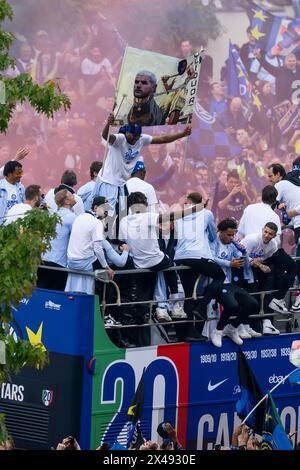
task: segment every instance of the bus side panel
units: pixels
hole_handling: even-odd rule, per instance
[[[210,449],[215,442],[228,446],[233,430],[240,422],[235,411],[235,405],[240,393],[240,388],[237,367],[237,358],[238,348],[231,341],[224,339],[222,349],[217,349],[208,342],[154,346],[126,350],[125,357],[119,358],[110,351],[106,357],[102,351],[105,366],[99,368],[99,376],[94,391],[99,402],[98,419],[101,424],[98,428],[103,439],[111,443],[117,440],[125,445],[126,439],[126,413],[131,402],[144,367],[145,367],[145,385],[144,406],[141,427],[145,438],[157,440],[157,425],[164,420],[169,420],[176,426],[179,438],[184,447],[188,449]],[[244,341],[242,348],[251,368],[256,376],[263,393],[267,392],[284,376],[294,369],[289,360],[289,354],[292,341],[299,339],[299,333],[278,336],[277,338],[266,337]],[[300,388],[291,386],[288,381],[273,392],[284,425],[293,432],[300,428]],[[110,357],[110,364],[106,358]]]
[[[82,397],[82,389],[80,385],[82,381],[84,361],[82,357],[54,353],[50,353],[50,364],[39,372],[25,367],[20,375],[12,377],[12,382],[2,384],[0,406],[2,411],[6,414],[6,426],[13,437],[16,448],[33,449],[49,449],[56,446],[61,439],[69,435],[75,435],[79,440],[81,420],[80,416]]]
[[[41,371],[23,369],[16,380],[21,381],[25,380],[29,395],[28,402],[20,404],[21,408],[41,406],[42,408],[45,422],[44,426],[48,426],[48,438],[44,438],[40,444],[46,448],[50,444],[56,444],[57,436],[62,439],[65,429],[68,435],[75,435],[83,448],[89,448],[91,424],[91,410],[92,376],[87,369],[93,353],[94,309],[94,296],[71,294],[40,289],[36,289],[31,298],[23,298],[19,310],[14,310],[11,332],[15,337],[28,340],[33,344],[41,343],[50,354],[50,365]],[[24,448],[33,448],[34,444],[31,436]],[[62,435],[57,428],[55,420],[62,421]],[[53,400],[49,405],[41,402],[41,393],[46,402]],[[58,406],[57,410],[49,411],[52,406]],[[31,391],[34,387],[37,391],[36,395]],[[7,420],[11,419],[8,412]],[[24,443],[27,436],[24,434]],[[65,403],[69,404],[65,408]],[[19,441],[22,436],[18,436]]]
[[[106,369],[115,362],[124,361],[126,350],[118,348],[111,342],[103,324],[98,297],[95,295],[94,316],[94,350],[93,354],[94,358],[93,372],[92,409],[92,418],[90,448],[95,450],[102,439],[110,440],[114,441],[115,432],[107,436],[105,431],[110,429],[110,423],[113,423],[119,409],[122,403],[122,399],[123,389],[127,390],[126,384],[124,384],[124,377],[118,375],[119,379],[115,387],[114,381],[109,378],[110,388],[109,398],[103,395],[104,392],[102,380],[104,375],[106,375]]]
[[[228,446],[234,429],[240,422],[235,410],[235,406],[240,394],[240,388],[237,363],[238,355],[238,347],[229,340],[225,340],[221,349],[216,348],[210,343],[190,345],[190,366],[189,405],[187,443],[187,448],[211,449],[214,442]],[[277,337],[265,337],[249,340],[245,340],[242,349],[261,389],[264,394],[274,386],[283,377],[293,370],[294,366],[289,361],[289,354],[292,341],[299,338],[299,333],[287,335],[281,335]],[[300,388],[292,386],[288,380],[272,393],[277,406],[286,413],[290,406],[292,415],[296,417],[293,426],[300,426],[299,419],[298,407],[300,404]],[[285,422],[285,415],[282,420]],[[287,425],[289,420],[287,415]]]

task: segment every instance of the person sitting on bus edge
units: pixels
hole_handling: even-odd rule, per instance
[[[136,268],[141,269],[147,268],[155,273],[174,266],[170,259],[160,248],[157,236],[157,230],[160,224],[170,224],[175,220],[182,218],[189,214],[203,210],[203,204],[196,204],[188,209],[164,214],[160,214],[147,212],[148,203],[145,194],[138,192],[133,192],[128,197],[128,201],[129,215],[121,220],[119,235],[120,240],[124,240],[129,246],[130,253]],[[178,288],[176,271],[164,271],[165,280],[170,291],[170,300],[173,302],[171,314],[172,318],[186,318],[186,314],[178,302]],[[140,299],[145,301],[148,293],[153,299],[153,294],[156,276],[150,275],[146,272],[147,276],[141,274],[136,278],[141,284],[138,290],[140,295],[144,298]]]
[[[216,239],[211,245],[214,261],[220,265],[226,276],[224,284],[215,284],[215,292],[216,298],[223,306],[221,317],[211,335],[211,340],[214,345],[218,347],[222,347],[222,336],[227,336],[234,342],[239,345],[243,343],[242,339],[248,339],[261,336],[261,333],[257,332],[251,328],[248,319],[250,315],[259,314],[259,302],[245,290],[237,284],[239,280],[242,285],[244,279],[249,278],[249,272],[250,268],[246,258],[233,241],[237,231],[237,223],[232,219],[224,219],[218,225],[218,234]],[[236,316],[235,320],[229,320],[229,316]]]
[[[276,224],[272,222],[267,222],[261,232],[246,236],[241,242],[247,251],[249,257],[253,275],[251,277],[250,282],[256,282],[258,291],[265,291],[268,275],[271,271],[271,267],[274,267],[274,287],[279,290],[277,291],[267,306],[274,311],[280,313],[288,313],[288,309],[285,303],[285,296],[289,288],[293,285],[297,272],[297,266],[295,262],[282,248],[278,248],[277,242],[274,240],[277,234],[278,228]],[[270,319],[263,319],[263,334],[269,335],[276,334],[280,334],[280,331],[273,326]]]
[[[137,161],[140,160],[140,153],[142,148],[151,144],[165,144],[173,142],[179,139],[190,135],[192,130],[191,126],[188,126],[181,132],[152,137],[151,135],[143,134],[141,126],[137,124],[129,124],[120,128],[118,134],[111,134],[109,137],[109,127],[114,124],[115,116],[111,113],[103,130],[102,135],[103,139],[109,142],[108,151],[106,161],[104,162],[102,171],[98,175],[92,196],[94,197],[98,195],[107,197],[109,203],[114,209],[120,196],[125,196],[125,185],[133,170]]]
[[[202,309],[206,312],[208,303],[214,298],[213,291],[216,282],[222,284],[225,278],[225,274],[217,263],[213,259],[210,245],[216,238],[216,233],[214,217],[211,211],[204,209],[200,212],[192,211],[193,207],[196,207],[202,203],[202,196],[199,192],[189,193],[186,199],[187,207],[184,217],[176,221],[175,226],[175,230],[177,237],[177,242],[174,260],[177,266],[188,266],[192,269],[186,270],[180,270],[179,274],[186,298],[192,297],[195,283],[200,274],[213,280],[213,282],[207,286],[201,303],[191,299],[185,300],[184,305],[184,309],[187,314],[189,320],[192,320],[195,314],[197,317],[197,310],[200,304]],[[192,325],[181,327],[181,337],[177,338],[181,341],[199,341],[201,337],[198,332]],[[186,211],[191,210],[189,214]]]
[[[238,227],[237,238],[241,239],[250,234],[256,233],[260,233],[267,222],[274,222],[278,228],[276,240],[279,247],[281,243],[280,237],[281,235],[281,223],[279,215],[271,208],[275,204],[278,193],[275,187],[271,185],[263,187],[261,196],[262,202],[250,204],[245,208]]]

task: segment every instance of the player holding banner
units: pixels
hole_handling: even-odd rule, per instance
[[[188,125],[183,131],[172,134],[168,134],[154,137],[147,134],[143,134],[141,126],[137,124],[129,124],[120,128],[118,134],[113,134],[109,135],[109,128],[114,122],[115,118],[113,113],[111,113],[103,130],[102,136],[108,143],[108,151],[102,174],[98,174],[95,187],[91,198],[101,195],[107,198],[109,204],[115,209],[119,196],[125,196],[125,184],[130,177],[133,169],[137,161],[141,159],[140,153],[143,147],[154,144],[165,144],[173,142],[181,138],[189,136],[192,130],[191,126]]]

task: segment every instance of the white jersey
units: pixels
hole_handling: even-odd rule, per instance
[[[276,224],[278,228],[276,240],[279,245],[280,241],[281,229],[281,224],[279,216],[272,209],[268,204],[261,202],[262,203],[251,204],[246,207],[240,220],[237,234],[238,238],[245,237],[251,234],[260,233],[264,227],[268,222],[272,222]]]
[[[116,141],[111,145],[109,143],[109,148],[107,158],[103,167],[98,176],[102,181],[117,186],[123,186],[130,177],[135,165],[138,160],[141,160],[140,152],[143,147],[152,143],[152,136],[144,134],[142,134],[137,142],[133,146],[128,143],[124,134],[115,134]]]
[[[136,177],[133,177],[128,180],[126,184],[128,191],[129,195],[130,194],[134,192],[140,192],[144,194],[147,198],[148,206],[148,212],[155,212],[155,205],[158,204],[158,201],[154,187],[150,184],[141,179]]]
[[[159,214],[147,212],[129,215],[121,220],[119,230],[119,239],[124,241],[128,244],[130,253],[133,259],[134,264],[136,268],[149,268],[160,263],[164,257],[164,253],[160,250],[158,242],[158,235],[156,230],[158,221]]]
[[[200,259],[202,258],[209,259],[213,258],[210,246],[210,242],[212,243],[216,238],[216,233],[213,213],[205,208],[202,211],[190,214],[181,219],[177,220],[175,224],[176,233],[178,238],[174,260],[187,259]]]
[[[16,185],[10,183],[6,180],[5,180],[4,184],[7,192],[7,196],[6,200],[7,210],[9,211],[14,205],[18,204],[19,200],[18,198],[19,196],[18,189]]]
[[[285,204],[288,211],[293,209],[298,206],[299,206],[300,202],[300,186],[295,185],[289,181],[285,180],[282,180],[275,184],[275,188],[277,189],[278,193],[277,200]],[[300,215],[292,218],[292,223],[294,228],[300,227]]]
[[[96,256],[94,250],[94,242],[102,241],[104,238],[104,228],[102,222],[95,217],[89,213],[85,213],[80,215],[74,220],[70,237],[67,254],[68,258],[78,260],[93,257],[96,259]]]
[[[50,210],[51,211],[55,212],[59,209],[58,208],[55,201],[54,187],[48,191],[48,192],[45,197],[45,201]],[[76,194],[74,194],[74,196],[76,203],[71,209],[74,213],[77,216],[84,213],[85,211],[84,205],[82,200],[80,196]]]
[[[30,210],[32,209],[31,205],[24,203],[20,203],[13,205],[7,212],[5,220],[4,225],[8,225],[13,222],[20,218],[24,218],[25,214]]]
[[[262,237],[262,233],[252,234],[247,236],[241,240],[241,244],[245,247],[248,255],[250,259],[261,258],[263,261],[272,256],[278,249],[277,243],[274,238],[268,243],[264,243]]]

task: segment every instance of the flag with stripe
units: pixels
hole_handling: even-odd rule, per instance
[[[243,352],[239,348],[238,355],[238,374],[240,383],[241,393],[239,399],[236,403],[236,410],[239,417],[244,420],[250,412],[263,397],[262,393],[254,375],[250,368]],[[262,434],[264,419],[264,403],[263,401],[249,417],[246,422],[247,426],[251,427],[255,433]]]
[[[256,40],[258,47],[274,55],[287,55],[288,53],[295,52],[300,49],[300,18],[290,18],[286,16],[273,15],[268,11],[254,2],[250,1],[247,8],[247,12],[251,28],[251,33]]]
[[[256,106],[259,112],[263,107],[258,95],[254,87],[249,80],[247,71],[245,66],[241,59],[238,50],[230,41],[229,48],[228,78],[228,92],[230,96],[235,97],[240,97],[249,106]]]
[[[195,118],[193,126],[193,132],[188,141],[197,148],[198,153],[201,158],[204,157],[208,158],[223,157],[231,159],[238,155],[240,155],[242,150],[235,140],[225,131],[224,127],[220,124],[215,116],[212,116],[197,100],[194,110]]]
[[[283,427],[282,423],[271,395],[272,394],[268,393],[268,397],[266,401],[265,408],[265,412],[263,429],[262,438],[262,450],[293,450],[293,447]]]

